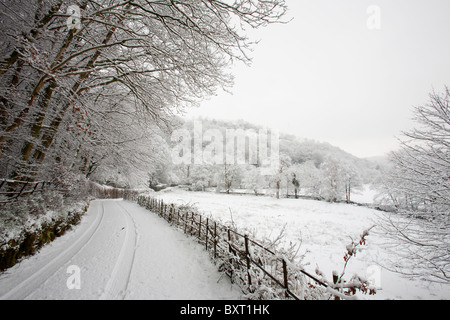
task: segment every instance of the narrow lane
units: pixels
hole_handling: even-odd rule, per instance
[[[25,260],[0,275],[0,299],[106,299],[110,300],[131,299],[185,299],[189,300],[204,299],[240,299],[240,291],[231,285],[228,279],[218,272],[201,245],[188,238],[181,232],[168,225],[165,220],[131,202],[115,200],[98,200],[92,202],[90,208],[78,226],[42,249],[39,253]]]

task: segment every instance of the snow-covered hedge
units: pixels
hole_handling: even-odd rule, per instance
[[[23,258],[33,254],[43,246],[58,237],[62,235],[74,225],[78,224],[81,219],[82,215],[86,212],[88,205],[87,199],[71,199],[68,201],[61,192],[50,190],[20,198],[20,201],[13,202],[4,204],[0,206],[0,272],[11,267]]]

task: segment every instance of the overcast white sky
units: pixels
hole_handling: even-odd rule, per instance
[[[232,95],[222,92],[189,112],[188,116],[202,116],[221,119],[240,119],[274,128],[306,138],[328,142],[360,157],[383,155],[397,147],[396,136],[413,125],[411,107],[425,103],[431,90],[442,91],[445,85],[450,85],[450,0],[373,0],[287,0],[290,9],[289,16],[295,19],[288,24],[272,25],[255,34],[261,41],[253,53],[253,62],[251,68],[241,65],[234,67],[235,83]],[[381,10],[381,30],[370,30],[367,26],[367,20],[373,16],[366,12],[370,5],[377,5]]]

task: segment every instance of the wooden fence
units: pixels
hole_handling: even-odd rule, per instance
[[[161,200],[145,195],[136,190],[113,188],[104,186],[88,181],[86,187],[87,194],[96,198],[107,199],[116,199],[121,198],[135,202],[149,210],[156,213],[170,223],[197,239],[214,258],[219,265],[219,271],[225,272],[233,282],[238,283],[244,291],[252,294],[264,287],[272,296],[268,298],[282,298],[300,300],[306,287],[314,287],[321,286],[337,298],[345,298],[342,294],[334,289],[339,285],[334,286],[317,278],[289,261],[277,251],[271,249],[231,226],[227,226],[201,214],[195,212],[189,207],[165,203]],[[8,203],[16,200],[23,196],[46,190],[52,183],[44,181],[29,182],[4,179],[0,179],[0,195],[6,196],[6,200],[0,199],[0,204]],[[316,283],[312,285],[302,280],[304,277]],[[7,190],[2,192],[2,188]]]
[[[70,187],[59,182],[39,181],[32,182],[7,179],[0,179],[0,196],[4,196],[0,200],[0,204],[12,203],[22,197],[47,190],[54,190],[66,194],[70,191]],[[90,181],[86,181],[86,185],[81,189],[88,195],[98,198],[108,199],[127,198],[134,198],[135,201],[139,192],[135,190],[106,187]]]
[[[294,266],[276,253],[248,236],[239,232],[235,228],[221,224],[214,220],[192,211],[185,207],[172,204],[167,204],[160,200],[147,196],[137,196],[138,204],[157,214],[186,233],[197,238],[198,242],[204,245],[206,250],[210,252],[214,259],[219,262],[219,270],[225,272],[232,280],[244,286],[249,293],[253,293],[262,285],[273,287],[272,291],[277,291],[276,297],[299,300],[303,289],[307,284],[299,278],[299,273],[312,279],[320,286],[328,287],[328,285],[300,268]],[[260,282],[264,278],[264,285]]]
[[[129,189],[118,188],[105,186],[88,180],[87,185],[87,192],[90,196],[101,199],[121,199],[121,198],[136,202],[138,196],[141,192],[137,190]]]
[[[135,202],[149,210],[156,213],[170,223],[197,239],[214,258],[219,265],[219,271],[225,272],[233,282],[238,283],[244,291],[250,294],[263,295],[260,289],[265,288],[272,295],[268,298],[282,298],[300,300],[305,289],[309,284],[302,280],[305,276],[316,283],[312,287],[320,286],[326,288],[331,294],[339,294],[333,287],[290,262],[282,255],[239,231],[234,227],[224,225],[211,218],[195,212],[189,207],[165,203],[161,200],[146,195],[142,195],[140,191],[136,190],[113,188],[104,186],[88,181],[86,187],[87,194],[96,198],[107,199],[116,199],[121,198]],[[6,196],[0,199],[0,204],[10,203],[17,200],[21,197],[45,190],[53,184],[49,182],[43,181],[30,182],[5,179],[0,179],[0,195]],[[56,185],[54,189],[60,191],[69,191],[57,189],[62,185]]]
[[[0,179],[0,196],[5,196],[5,198],[0,200],[0,204],[3,204],[15,201],[20,197],[27,195],[33,194],[33,193],[42,191],[51,183],[44,181],[39,181],[33,182],[21,181],[6,179]]]

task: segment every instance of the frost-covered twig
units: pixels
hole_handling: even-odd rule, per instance
[[[349,281],[343,280],[348,264],[352,257],[355,257],[357,252],[361,249],[360,247],[366,244],[366,238],[369,234],[369,231],[375,226],[373,226],[368,229],[364,230],[360,237],[359,241],[352,240],[350,244],[346,246],[346,251],[343,258],[345,262],[342,272],[340,274],[336,271],[333,271],[333,281],[329,281],[325,276],[321,270],[317,266],[315,271],[318,276],[320,276],[322,281],[327,284],[329,288],[334,289],[341,294],[334,294],[336,298],[341,298],[342,292],[346,296],[354,296],[358,289],[361,293],[372,295],[376,293],[376,289],[372,286],[368,280],[363,277],[356,274],[351,277]]]

